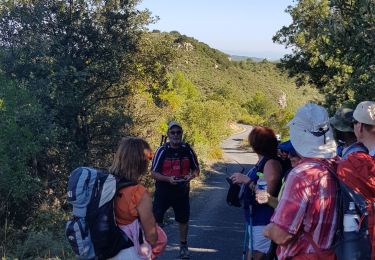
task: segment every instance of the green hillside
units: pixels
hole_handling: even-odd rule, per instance
[[[173,83],[173,78],[177,74],[190,84],[200,92],[199,102],[216,101],[218,105],[226,108],[224,114],[228,117],[224,121],[233,121],[270,126],[287,139],[288,131],[286,124],[298,107],[308,101],[321,100],[321,97],[316,90],[308,86],[296,88],[294,79],[288,78],[287,73],[277,68],[277,64],[264,60],[260,62],[255,62],[251,59],[239,61],[232,61],[229,55],[210,47],[206,44],[176,32],[166,33],[154,32],[147,36],[155,42],[163,42],[175,51],[175,57],[169,69],[172,80],[169,90],[175,89],[178,93],[179,86]],[[173,116],[183,121],[178,115],[178,109],[176,109]],[[189,141],[194,142],[194,137]]]
[[[230,61],[230,56],[212,48],[207,45],[196,40],[185,36],[177,36],[176,41],[180,45],[179,52],[180,56],[175,67],[181,71],[206,95],[219,94],[223,95],[227,94],[234,100],[241,104],[252,98],[257,91],[264,93],[269,99],[275,101],[285,92],[287,99],[287,103],[292,109],[309,100],[320,98],[316,90],[308,87],[300,88],[296,88],[293,79],[288,78],[286,73],[281,71],[276,67],[276,63],[272,63],[265,60],[261,62],[254,62],[250,59],[243,61]]]

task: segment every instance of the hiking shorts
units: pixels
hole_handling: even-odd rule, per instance
[[[165,212],[172,206],[174,213],[175,217],[175,221],[183,224],[189,222],[190,213],[189,190],[189,188],[179,189],[175,187],[168,188],[170,187],[157,187],[154,195],[153,208],[153,212],[157,223],[161,225],[163,222]]]
[[[266,226],[253,226],[252,228],[252,232],[253,250],[256,251],[263,253],[267,253],[271,244],[271,240],[263,236],[263,231],[265,227]],[[249,237],[249,248],[251,248],[251,235],[250,226],[248,227]]]

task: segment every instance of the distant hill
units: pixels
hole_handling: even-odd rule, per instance
[[[232,61],[244,61],[249,59],[254,62],[260,62],[264,60],[263,58],[251,57],[245,56],[233,55],[229,55],[229,57],[230,57]]]

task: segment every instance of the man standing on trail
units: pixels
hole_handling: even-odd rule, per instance
[[[190,192],[190,180],[198,176],[200,171],[196,154],[188,144],[182,142],[182,137],[183,129],[179,123],[173,121],[169,123],[167,134],[169,142],[159,147],[154,156],[151,170],[153,178],[156,180],[153,208],[155,218],[159,225],[163,224],[164,213],[172,206],[175,216],[175,220],[179,223],[180,239],[180,259],[189,259],[190,257],[187,244],[188,224],[190,213],[189,190]]]

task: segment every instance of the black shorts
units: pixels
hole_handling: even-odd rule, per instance
[[[186,223],[189,221],[190,213],[189,190],[189,185],[184,183],[174,185],[166,183],[156,183],[156,188],[154,196],[153,207],[153,212],[157,223],[162,224],[165,212],[171,207],[173,208],[175,216],[175,220],[180,223]]]

